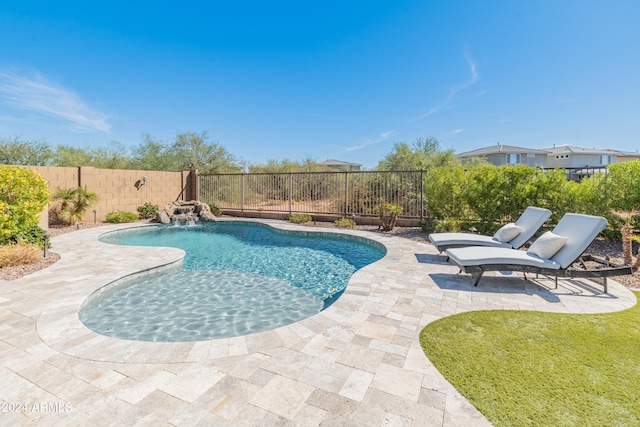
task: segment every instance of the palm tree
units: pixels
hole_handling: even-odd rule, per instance
[[[630,221],[635,217],[640,215],[640,211],[633,209],[629,211],[611,209],[611,212],[614,216],[623,220],[624,224],[621,229],[623,249],[624,263],[626,265],[631,265],[633,261],[632,245],[633,237],[633,227]],[[635,263],[637,267],[640,261]]]
[[[62,189],[58,188],[52,199],[61,201],[59,214],[58,215],[61,220],[68,224],[76,224],[81,221],[86,211],[98,198],[96,193],[89,192],[85,186],[72,189]]]
[[[72,202],[74,195],[75,189],[67,188],[62,189],[58,187],[53,196],[53,200],[61,200],[60,209],[62,211],[68,209],[68,205]]]

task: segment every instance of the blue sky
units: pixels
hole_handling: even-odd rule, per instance
[[[143,133],[170,143],[178,131],[205,131],[237,158],[256,165],[270,159],[338,159],[375,167],[397,142],[412,142],[419,137],[437,137],[442,147],[459,153],[499,143],[539,149],[561,144],[632,151],[640,150],[640,51],[640,2],[635,0],[589,1],[473,1],[307,1],[59,2],[22,0],[0,4],[0,135],[80,147],[105,146],[116,140],[131,148],[141,144]]]

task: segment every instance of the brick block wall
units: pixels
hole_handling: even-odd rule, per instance
[[[104,221],[108,213],[120,210],[137,213],[137,207],[147,202],[158,205],[161,209],[167,203],[177,200],[190,200],[198,198],[195,186],[197,171],[168,172],[160,171],[125,170],[99,169],[91,167],[61,167],[25,166],[24,168],[38,172],[48,183],[49,190],[52,194],[59,188],[74,188],[81,186],[98,195],[98,200],[86,213],[83,222],[91,224],[94,220],[94,209],[96,210],[95,217],[96,221],[100,222]],[[49,209],[57,203],[53,202],[49,205]]]

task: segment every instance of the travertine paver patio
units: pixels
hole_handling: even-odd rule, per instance
[[[498,309],[540,310],[571,313],[594,313],[626,309],[636,303],[634,295],[619,284],[610,282],[608,295],[602,293],[601,287],[586,281],[561,281],[558,289],[550,289],[552,281],[526,282],[519,276],[487,277],[474,289],[469,276],[459,275],[432,246],[378,233],[350,231],[385,244],[389,253],[381,260],[356,272],[343,296],[327,310],[301,322],[262,333],[235,338],[188,343],[145,343],[106,338],[83,327],[76,312],[88,295],[116,279],[139,271],[181,263],[182,250],[115,246],[98,242],[96,237],[107,231],[128,227],[121,225],[83,230],[53,238],[54,248],[63,258],[52,267],[11,282],[0,282],[0,399],[6,403],[0,415],[0,425],[283,425],[287,426],[350,425],[482,426],[491,424],[444,379],[424,355],[419,344],[419,333],[426,324],[441,317],[471,310]],[[262,221],[281,228],[301,230],[300,226],[277,221]]]

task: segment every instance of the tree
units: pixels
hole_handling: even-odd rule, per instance
[[[325,172],[333,170],[325,165],[321,164],[310,158],[307,158],[302,161],[298,161],[287,159],[280,160],[270,159],[268,160],[266,165],[254,166],[250,167],[250,172],[273,173],[302,172]]]
[[[127,154],[128,150],[121,142],[113,140],[108,146],[97,146],[90,149],[84,148],[78,148],[62,145],[57,147],[54,157],[54,163],[56,166],[67,167],[92,166],[92,167],[108,169],[130,169],[132,161]]]
[[[132,166],[137,169],[146,170],[169,171],[180,171],[178,156],[171,150],[171,147],[159,141],[155,141],[148,133],[143,136],[143,142],[137,147],[132,150],[133,155],[132,160]]]
[[[93,160],[90,154],[85,149],[62,145],[59,145],[56,149],[53,162],[55,166],[65,167],[93,166]]]
[[[108,146],[98,146],[93,148],[90,152],[93,161],[91,166],[98,168],[109,169],[131,169],[131,160],[128,154],[128,149],[121,142],[113,140]]]
[[[379,162],[377,169],[382,170],[427,170],[433,167],[451,166],[455,166],[459,164],[457,157],[453,154],[453,150],[448,150],[442,151],[436,138],[428,137],[430,138],[419,138],[410,145],[404,142],[399,142],[394,145],[393,149],[383,160]]]
[[[209,143],[207,131],[198,134],[194,132],[183,132],[177,134],[172,149],[179,161],[180,168],[185,170],[190,169],[198,169],[200,173],[217,173],[229,171],[233,169],[232,165],[234,158],[225,148],[216,143]]]
[[[11,138],[0,138],[0,164],[9,165],[19,165],[42,166],[50,165],[53,158],[53,152],[46,143],[38,141],[24,141],[17,137]]]

